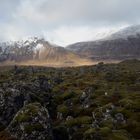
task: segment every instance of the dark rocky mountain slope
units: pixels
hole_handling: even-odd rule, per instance
[[[85,58],[80,57],[79,55],[62,47],[52,44],[47,41],[46,41],[43,39],[38,38],[34,37],[36,38],[29,39],[25,41],[11,42],[1,43],[0,46],[0,64],[7,65],[19,64],[20,65],[35,65],[54,66],[74,66],[91,64],[93,63],[89,60]]]
[[[94,60],[103,60],[107,59],[112,60],[119,60],[136,58],[140,59],[140,26],[138,25],[136,26],[134,26],[128,27],[117,32],[108,37],[101,40],[85,42],[81,42],[67,46],[67,49],[77,53],[81,55],[86,57],[91,58]]]

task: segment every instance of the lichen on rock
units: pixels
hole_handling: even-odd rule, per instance
[[[52,132],[50,120],[50,117],[47,109],[41,106],[40,103],[31,103],[27,105],[26,105],[16,114],[14,118],[10,124],[7,128],[8,131],[14,136],[15,136],[21,140],[51,140],[52,138]]]

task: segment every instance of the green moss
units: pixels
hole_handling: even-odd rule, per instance
[[[113,129],[113,123],[111,119],[109,120],[105,120],[101,122],[103,123],[101,123],[103,127],[107,127],[111,129]]]
[[[67,115],[69,111],[67,106],[63,105],[60,106],[59,105],[57,110],[59,110],[57,111],[63,114],[64,116],[68,116]]]
[[[79,117],[66,121],[66,126],[70,127],[84,124],[90,124],[92,122],[92,118],[88,116],[82,116],[84,117]]]
[[[107,136],[112,132],[110,128],[108,127],[102,127],[101,129],[100,127],[100,132],[102,136]]]
[[[125,98],[125,99],[120,100],[119,104],[120,102],[120,106],[121,105],[124,107],[128,109],[131,109],[133,106],[134,102],[130,99]]]
[[[18,113],[16,117],[15,116],[15,121],[20,122],[18,123],[30,121],[32,118],[32,116],[34,116],[38,115],[38,112],[41,106],[39,103],[34,103],[24,106],[23,111]]]
[[[43,131],[44,128],[43,127],[41,124],[38,123],[36,124],[25,125],[24,129],[26,133],[30,134],[31,133],[34,131]]]
[[[93,128],[88,129],[86,132],[85,130],[84,136],[87,137],[96,133],[96,130]]]
[[[31,120],[32,119],[31,116],[30,116],[27,114],[22,114],[22,113],[18,115],[15,119],[16,121],[21,123],[22,122],[26,122]]]
[[[93,136],[98,133],[101,137],[107,137],[107,136],[111,134],[109,133],[112,133],[110,128],[106,127],[103,127],[97,130],[95,128],[91,128],[85,131],[84,136],[86,138],[88,138],[92,135]]]
[[[108,139],[111,140],[131,140],[129,136],[125,130],[120,130],[113,132],[109,137]]]

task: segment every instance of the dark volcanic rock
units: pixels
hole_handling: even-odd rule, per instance
[[[10,133],[11,134],[17,138],[21,140],[51,140],[53,136],[52,135],[52,130],[50,121],[50,117],[47,109],[43,107],[38,103],[33,103],[25,106],[16,114],[14,118],[10,124],[7,129]]]
[[[0,115],[1,113],[0,118],[0,123],[4,125],[7,125],[11,120],[19,109],[23,106],[24,102],[24,97],[21,93],[20,95],[20,91],[12,88],[8,88],[3,91],[2,89],[0,92]]]

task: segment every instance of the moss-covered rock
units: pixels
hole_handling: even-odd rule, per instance
[[[67,123],[65,123],[67,127],[77,126],[81,126],[83,124],[91,124],[92,121],[92,117],[86,116],[82,116],[84,117],[79,117],[71,119],[67,121],[65,122]]]
[[[125,130],[117,130],[119,131],[114,131],[108,138],[108,140],[132,140],[132,139],[129,135]]]
[[[51,127],[49,114],[46,108],[42,107],[39,103],[33,103],[25,106],[18,112],[11,123],[8,127],[7,130],[13,135],[17,138],[23,140],[21,139],[28,140],[39,140],[37,139],[46,140],[50,140],[52,137],[52,129]]]

